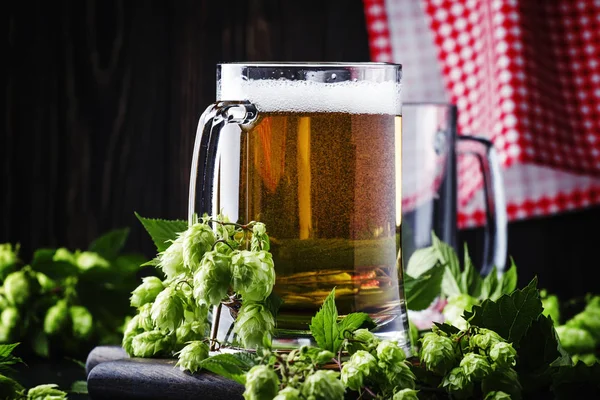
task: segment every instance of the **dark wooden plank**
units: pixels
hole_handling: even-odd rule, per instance
[[[92,369],[88,377],[88,388],[90,396],[95,400],[112,399],[170,399],[174,400],[195,398],[210,400],[227,400],[241,399],[244,387],[235,382],[210,373],[203,372],[192,375],[181,371],[175,365],[175,360],[137,359],[128,359],[101,363]]]

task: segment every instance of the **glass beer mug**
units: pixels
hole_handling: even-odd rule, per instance
[[[341,317],[353,312],[367,312],[376,323],[375,334],[408,346],[408,326],[402,284],[401,229],[401,65],[385,63],[310,63],[304,64],[282,63],[233,63],[217,65],[217,102],[208,107],[200,119],[194,151],[190,183],[189,216],[222,213],[232,221],[242,223],[257,221],[265,223],[270,240],[276,275],[274,291],[283,301],[277,315],[273,347],[291,348],[310,343],[309,324],[325,298],[335,286],[337,308]],[[212,320],[219,340],[227,338],[235,321],[227,311]]]

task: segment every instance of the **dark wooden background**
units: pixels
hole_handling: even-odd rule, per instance
[[[2,16],[5,34],[4,63],[5,112],[0,141],[1,180],[0,185],[0,242],[21,242],[23,259],[27,259],[34,248],[45,246],[84,248],[94,238],[107,230],[128,226],[133,230],[127,249],[154,256],[152,244],[135,219],[134,210],[147,217],[185,218],[191,153],[197,121],[202,111],[215,97],[215,63],[233,61],[369,61],[369,51],[361,0],[229,0],[130,1],[118,0],[57,1],[25,0],[6,2]],[[596,255],[600,209],[511,224],[509,228],[509,252],[519,264],[521,285],[539,273],[542,285],[566,297],[598,289],[597,281],[588,278],[599,265]],[[480,240],[480,230],[461,231],[461,239],[476,247]]]

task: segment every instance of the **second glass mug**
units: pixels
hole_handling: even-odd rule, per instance
[[[217,65],[217,102],[208,107],[200,119],[193,153],[188,216],[225,214],[232,222],[265,222],[270,239],[276,274],[275,293],[284,301],[277,315],[273,346],[277,348],[292,348],[311,343],[309,328],[310,321],[331,289],[336,288],[336,303],[340,316],[353,312],[367,312],[376,323],[375,335],[397,341],[405,350],[409,347],[407,315],[402,286],[401,229],[401,65],[385,63],[276,63],[233,63]],[[213,334],[219,341],[228,340],[234,320],[228,311],[213,314]]]

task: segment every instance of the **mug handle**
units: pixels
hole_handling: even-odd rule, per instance
[[[216,169],[217,153],[221,131],[228,124],[235,124],[243,127],[254,122],[258,115],[256,107],[248,101],[221,101],[209,105],[200,118],[195,139],[191,169],[188,203],[188,224],[193,225],[195,215],[212,214],[214,184],[217,173]],[[201,192],[196,199],[196,188],[200,184]]]
[[[459,135],[457,143],[457,154],[474,155],[479,162],[483,176],[483,184],[485,203],[486,224],[484,228],[484,242],[482,267],[480,273],[485,276],[496,266],[498,273],[502,273],[505,269],[507,249],[507,217],[506,202],[500,164],[492,142],[482,137],[473,135]]]

